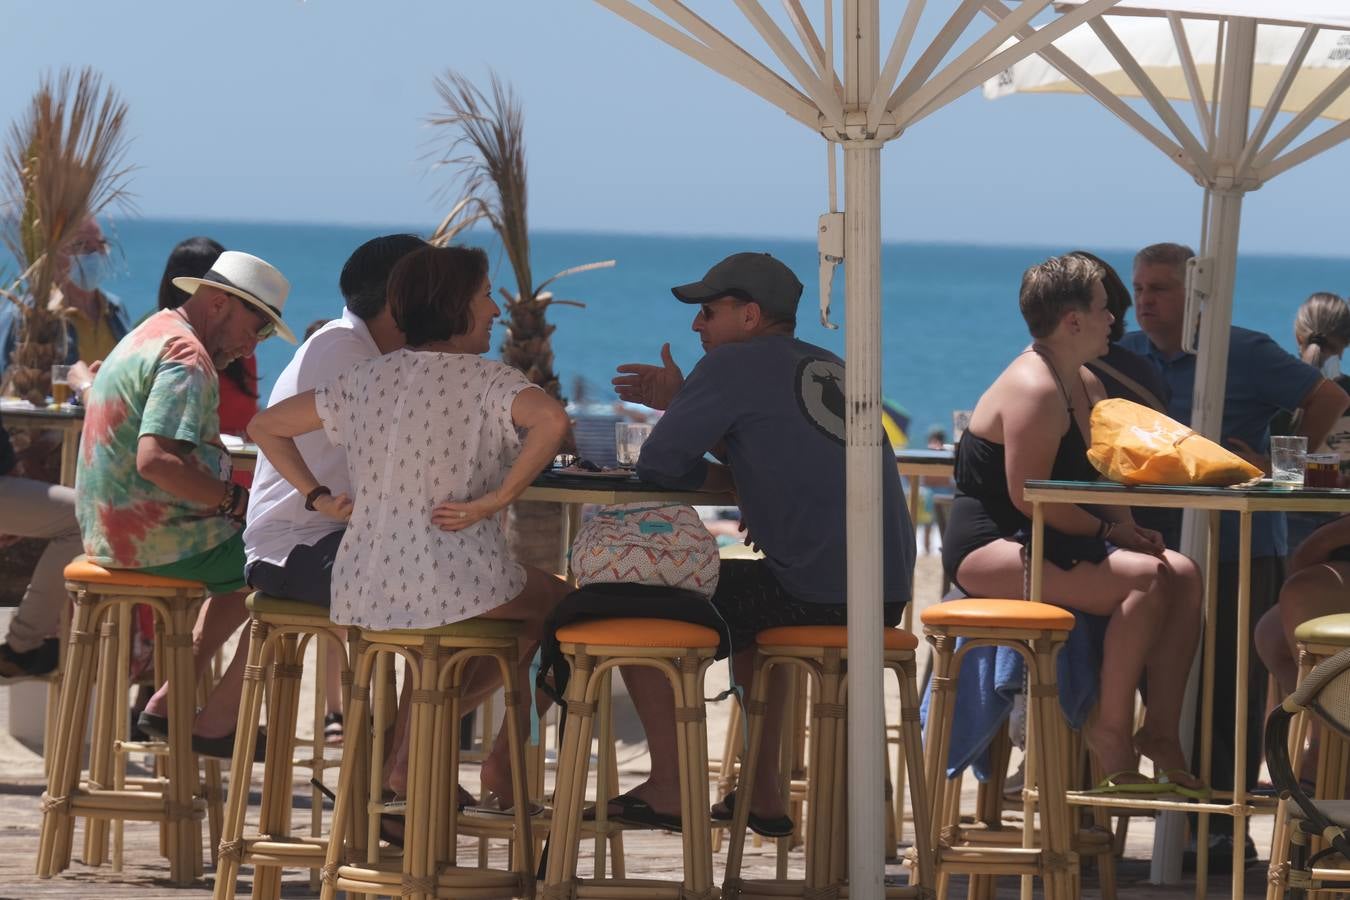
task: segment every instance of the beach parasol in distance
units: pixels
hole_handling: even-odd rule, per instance
[[[908,432],[911,422],[911,417],[905,408],[889,398],[882,398],[882,422],[883,428],[894,450],[902,449],[908,445]]]
[[[1222,419],[1242,202],[1246,194],[1288,170],[1350,138],[1350,4],[1336,0],[1121,0],[1112,13],[1071,31],[1035,56],[1011,65],[984,83],[987,98],[1022,92],[1073,92],[1090,94],[1182,168],[1204,189],[1199,255],[1189,266],[1185,348],[1198,354],[1191,426],[1198,432],[1217,439]],[[1175,881],[1180,872],[1180,822],[1168,815],[1157,828],[1151,878],[1155,882]],[[1205,548],[1198,518],[1185,514],[1181,551],[1202,559]],[[1004,2],[990,0],[985,11],[998,20],[1011,14]],[[1122,98],[1140,98],[1155,115],[1160,128]],[[1172,104],[1177,100],[1192,111],[1193,127]],[[1262,110],[1254,128],[1249,120],[1253,107]]]

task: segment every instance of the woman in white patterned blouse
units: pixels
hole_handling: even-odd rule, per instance
[[[500,515],[554,457],[569,426],[563,407],[513,368],[481,356],[490,349],[492,323],[501,312],[492,299],[486,254],[477,248],[429,247],[410,253],[392,270],[388,286],[390,313],[407,338],[407,347],[358,365],[321,388],[288,399],[255,416],[248,431],[275,468],[322,513],[350,520],[333,570],[331,615],[334,622],[376,629],[428,628],[476,616],[522,620],[529,636],[537,641],[547,614],[570,589],[553,575],[515,561],[509,553]],[[310,473],[292,438],[320,428],[346,452],[355,497],[334,496]],[[483,770],[484,787],[510,798],[503,731]],[[486,666],[478,667],[466,689],[470,702],[495,688]],[[391,770],[390,785],[397,791],[402,773]]]

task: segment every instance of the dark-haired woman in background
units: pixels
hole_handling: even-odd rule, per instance
[[[258,411],[258,380],[256,359],[253,353],[233,361],[221,372],[219,413],[221,433],[242,437],[246,435],[248,423]],[[174,277],[201,277],[208,271],[225,247],[211,238],[199,236],[186,239],[175,246],[169,255],[159,287],[157,305],[159,309],[174,309],[182,305],[189,297],[186,293],[172,284]],[[236,473],[234,480],[249,488],[252,477],[247,473]]]
[[[569,425],[563,408],[516,369],[482,356],[490,349],[492,326],[500,311],[492,299],[486,254],[476,248],[428,247],[406,255],[389,275],[388,300],[391,315],[408,340],[406,347],[355,366],[324,387],[296,395],[256,415],[248,430],[272,465],[322,514],[350,518],[333,570],[331,612],[334,623],[377,629],[430,628],[473,617],[522,620],[528,645],[541,638],[545,617],[570,589],[560,578],[512,559],[499,515],[553,459]],[[335,497],[316,479],[297,450],[293,437],[322,428],[332,443],[345,449],[355,498]],[[509,807],[511,789],[504,727],[483,766],[482,783]],[[466,691],[466,709],[496,686],[487,680]],[[386,773],[386,785],[398,792],[403,774],[397,768]],[[530,646],[521,661],[523,672],[534,649]],[[392,756],[402,760],[407,747],[399,747]],[[398,559],[396,575],[388,560]]]

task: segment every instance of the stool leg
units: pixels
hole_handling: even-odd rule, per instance
[[[94,626],[97,610],[97,598],[79,590],[75,598],[75,608],[69,641],[68,664],[62,683],[60,707],[60,728],[52,750],[47,789],[42,800],[43,814],[36,874],[44,878],[51,877],[66,868],[68,849],[72,838],[73,818],[69,810],[68,798],[78,785],[80,757],[83,751],[88,702],[96,660],[94,652]]]
[[[522,733],[523,701],[527,695],[518,682],[516,661],[504,654],[497,654],[496,659],[502,675],[504,694],[504,713],[513,796],[515,800],[513,867],[521,879],[522,890],[525,896],[533,898],[535,881],[534,846],[529,811],[529,780],[524,750],[526,735]]]
[[[122,602],[117,609],[119,640],[117,646],[116,679],[117,688],[115,693],[116,709],[114,716],[115,736],[118,741],[126,741],[129,736],[129,718],[130,666],[134,605]],[[124,824],[120,819],[113,823],[112,838],[112,868],[116,873],[124,870]],[[115,790],[123,790],[126,783],[126,755],[124,752],[116,762],[113,774]]]
[[[110,604],[104,611],[98,627],[98,660],[95,690],[94,722],[89,751],[89,765],[88,786],[92,789],[106,790],[113,787],[112,775],[114,764],[113,742],[114,730],[113,716],[117,706],[115,693],[117,685],[116,669],[119,635],[116,608],[119,604]],[[85,824],[83,861],[86,865],[101,866],[108,856],[109,819],[90,817]]]
[[[734,807],[732,821],[729,827],[727,860],[724,874],[723,897],[727,900],[735,900],[739,895],[741,880],[740,875],[750,807],[750,787],[753,783],[758,755],[763,738],[763,720],[767,704],[768,682],[773,666],[761,652],[756,652],[749,698],[745,704],[745,714],[748,724],[748,738],[737,781],[739,798]]]
[[[230,768],[230,782],[222,824],[214,889],[214,900],[227,900],[234,897],[250,790],[252,758],[245,750],[254,746],[263,696],[262,660],[265,647],[268,643],[268,626],[255,617],[250,622],[250,643],[244,674],[236,731],[236,741]]]
[[[930,632],[928,638],[932,648],[933,671],[925,750],[925,781],[932,800],[930,842],[936,853],[940,852],[939,829],[945,820],[943,799],[947,789],[946,764],[949,748],[956,680],[951,670],[955,639],[943,634]]]
[[[914,876],[910,882],[928,887],[933,885],[934,850],[931,841],[930,807],[922,760],[922,735],[919,720],[920,703],[915,682],[916,668],[913,653],[908,653],[898,667],[893,666],[899,685],[900,699],[900,742],[907,768],[910,787],[910,803],[914,827],[913,847],[915,860]],[[901,815],[897,815],[897,821],[902,821]]]
[[[289,837],[294,774],[295,726],[298,716],[303,657],[295,631],[284,630],[268,636],[267,647],[259,658],[265,660],[271,656],[271,690],[267,713],[267,731],[262,789],[259,812],[259,833],[275,838]],[[235,753],[230,772],[242,775],[242,785],[246,792],[250,784],[258,724],[256,715],[247,730],[237,728]],[[280,895],[282,869],[272,865],[254,865],[253,900],[270,900]],[[242,757],[246,761],[242,769],[233,768]]]
[[[600,681],[597,710],[598,751],[596,766],[597,794],[597,804],[617,794],[617,773],[615,769],[615,756],[611,749],[614,743],[613,724],[612,679],[613,669],[607,669],[598,677]],[[606,855],[607,845],[607,834],[598,828],[594,836],[593,859],[595,879],[605,878],[608,868]]]
[[[717,794],[719,798],[724,797],[732,790],[736,783],[736,765],[743,745],[742,736],[742,712],[739,703],[733,703],[729,711],[726,734],[721,758],[718,767]],[[725,829],[718,828],[713,831],[713,853],[720,852]]]
[[[378,653],[368,649],[363,641],[353,638],[351,645],[351,659],[355,674],[344,716],[344,739],[336,797],[322,879],[321,900],[336,900],[336,871],[344,858],[347,845],[358,851],[356,829],[349,824],[358,798],[364,802],[365,792],[361,790],[359,772],[366,769],[364,728],[358,725],[365,722],[370,701],[371,675]],[[374,734],[371,740],[377,745],[379,734]]]
[[[708,811],[708,775],[706,713],[702,690],[702,673],[706,664],[692,654],[680,658],[679,681],[672,684],[676,695],[676,725],[682,788],[681,818],[683,847],[685,856],[685,890],[695,896],[702,896],[712,888],[712,873],[710,822]]]
[[[1036,749],[1037,764],[1036,777],[1040,807],[1043,878],[1046,900],[1069,900],[1072,896],[1070,837],[1062,762],[1059,751],[1059,734],[1064,725],[1058,707],[1054,662],[1054,646],[1049,640],[1041,639],[1032,642],[1034,653],[1031,706],[1035,706],[1034,726],[1037,738]]]
[[[193,813],[198,769],[197,758],[191,748],[191,733],[195,717],[194,702],[196,678],[193,671],[192,636],[195,607],[181,597],[169,604],[170,625],[164,638],[169,672],[169,781],[166,792],[166,809],[169,821],[170,878],[175,884],[184,885],[191,881],[200,862],[201,852],[200,838]]]
[[[435,867],[430,845],[433,760],[430,751],[434,735],[434,691],[427,687],[436,685],[439,666],[439,645],[434,637],[428,637],[424,641],[417,663],[408,665],[407,673],[411,686],[411,713],[409,717],[407,804],[404,823],[403,871],[405,879],[404,895],[419,900],[428,897],[428,893],[415,887],[410,891],[407,882],[424,883]]]
[[[587,698],[590,693],[594,660],[582,646],[571,659],[571,679],[566,690],[567,716],[559,754],[555,792],[555,811],[550,832],[544,896],[560,899],[575,896],[575,890],[581,818],[588,772],[594,708]],[[601,810],[608,798],[597,798],[597,811]],[[571,887],[560,895],[559,890],[564,884]]]

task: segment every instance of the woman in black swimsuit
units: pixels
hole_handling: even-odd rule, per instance
[[[951,579],[971,596],[1024,597],[1030,508],[1019,486],[1032,479],[1096,480],[1097,474],[1086,458],[1090,408],[1105,395],[1100,382],[1083,364],[1106,353],[1113,317],[1108,310],[1099,266],[1083,257],[1065,256],[1028,269],[1023,278],[1019,304],[1034,341],[981,396],[956,453],[956,493],[944,542],[944,565]],[[1158,532],[1137,527],[1126,508],[1055,505],[1047,507],[1043,596],[1047,602],[1109,618],[1103,650],[1099,707],[1083,734],[1109,776],[1101,789],[1138,793],[1174,790],[1198,794],[1205,789],[1188,771],[1178,736],[1183,691],[1200,632],[1201,578],[1192,560],[1165,548]],[[1145,673],[1152,690],[1143,728],[1132,735],[1135,691]],[[1159,781],[1151,781],[1137,771],[1135,751],[1153,760]]]

